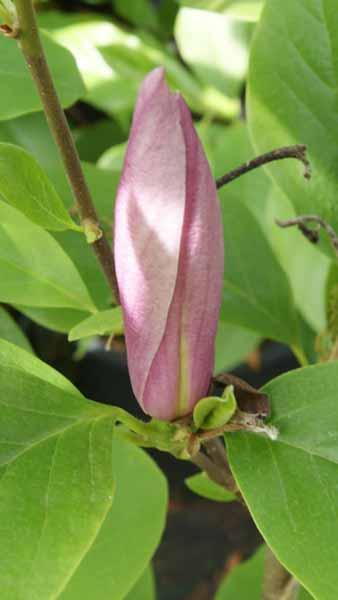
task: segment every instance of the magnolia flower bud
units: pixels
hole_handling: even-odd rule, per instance
[[[124,317],[128,364],[134,393],[144,412],[158,419],[172,420],[190,413],[199,399],[207,394],[214,363],[214,343],[220,306],[223,275],[223,241],[220,209],[215,184],[200,142],[195,131],[189,110],[181,95],[171,93],[165,82],[163,68],[157,68],[148,75],[141,86],[136,106],[122,175],[117,195],[115,213],[115,258],[120,297]]]

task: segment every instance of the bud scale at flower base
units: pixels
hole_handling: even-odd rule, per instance
[[[114,252],[120,297],[124,318],[128,363],[134,393],[144,412],[158,419],[172,420],[190,413],[199,399],[207,394],[214,363],[214,345],[221,299],[224,260],[222,222],[215,184],[200,142],[195,131],[189,109],[180,95],[171,93],[165,82],[163,68],[157,68],[148,75],[141,86],[136,106],[115,208]]]

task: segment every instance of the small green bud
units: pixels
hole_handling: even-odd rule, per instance
[[[94,222],[89,219],[85,219],[82,224],[84,233],[88,244],[92,244],[94,243],[102,237],[103,233],[98,224]]]
[[[14,4],[11,0],[0,0],[0,16],[6,25],[12,29],[16,28],[18,19],[17,18],[17,13],[16,8]]]
[[[202,398],[196,405],[194,409],[193,416],[194,423],[197,429],[201,429],[212,430],[223,426],[230,421],[237,409],[237,405],[233,385],[229,385],[225,389],[222,397],[214,396]]]

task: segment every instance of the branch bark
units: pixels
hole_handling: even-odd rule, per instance
[[[216,180],[216,187],[218,189],[245,174],[268,163],[284,159],[293,158],[302,162],[304,166],[304,176],[307,180],[311,177],[310,164],[305,153],[307,149],[305,145],[295,145],[293,146],[288,146],[273,150],[257,157],[247,162],[226,174]]]
[[[271,549],[268,546],[266,549],[263,588],[263,600],[296,600],[298,589],[298,584],[288,571],[282,566],[273,553]]]
[[[112,250],[102,231],[94,204],[82,170],[81,164],[69,126],[58,98],[57,94],[46,59],[39,34],[35,13],[32,0],[16,0],[16,5],[18,20],[18,29],[17,39],[40,96],[49,127],[57,145],[70,183],[84,230],[93,234],[94,240],[91,244],[111,289],[114,302],[118,302],[118,289],[114,265]]]
[[[276,224],[282,228],[286,228],[296,226],[311,243],[317,243],[319,240],[319,229],[322,228],[327,234],[330,240],[333,249],[338,259],[338,237],[333,227],[318,215],[300,215],[300,216],[287,220],[276,220]],[[312,229],[307,226],[308,223],[314,223],[317,227],[316,229]]]

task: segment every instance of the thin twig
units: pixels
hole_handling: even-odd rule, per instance
[[[208,455],[214,463],[214,464],[218,466],[221,471],[228,490],[232,492],[237,495],[239,491],[231,470],[229,465],[225,447],[223,442],[220,438],[216,438],[205,443],[204,446]]]
[[[284,598],[287,600],[287,595],[285,598],[285,593],[289,586],[292,579],[291,575],[278,560],[273,553],[271,549],[267,546],[265,557],[265,564],[263,586],[263,600],[281,600]]]
[[[279,599],[280,600],[296,600],[298,596],[300,587],[298,581],[292,577],[286,585],[282,595]]]
[[[102,231],[89,189],[85,180],[80,161],[68,123],[59,101],[40,39],[36,18],[32,0],[16,0],[16,5],[19,29],[18,42],[37,88],[44,108],[45,115],[63,161],[77,205],[82,224],[85,231],[90,230],[94,235],[95,241],[91,243],[111,289],[114,301],[118,301],[118,288],[116,278],[112,251]]]
[[[338,237],[333,227],[318,215],[302,215],[285,221],[276,219],[276,224],[283,228],[297,226],[307,239],[313,243],[317,243],[319,239],[319,229],[321,228],[325,230],[330,239],[331,244],[338,259]],[[317,225],[317,229],[312,229],[306,226],[306,223],[314,223]]]
[[[206,453],[201,450],[191,457],[191,461],[203,471],[207,474],[210,479],[228,491],[234,494],[239,501],[246,507],[245,503],[234,478],[228,462],[225,448],[221,438],[205,442],[204,447],[207,453]]]
[[[225,468],[225,466],[221,466],[217,464],[208,456],[204,452],[200,451],[191,458],[191,461],[203,471],[207,474],[210,479],[228,491],[232,493],[236,496],[239,501],[243,503],[243,500],[235,481],[229,468]]]
[[[304,166],[304,177],[308,180],[311,176],[310,164],[305,153],[307,149],[305,145],[296,145],[292,146],[288,146],[273,150],[257,157],[249,161],[219,178],[216,181],[217,190],[235,179],[259,167],[271,162],[284,159],[293,158],[302,162]]]

